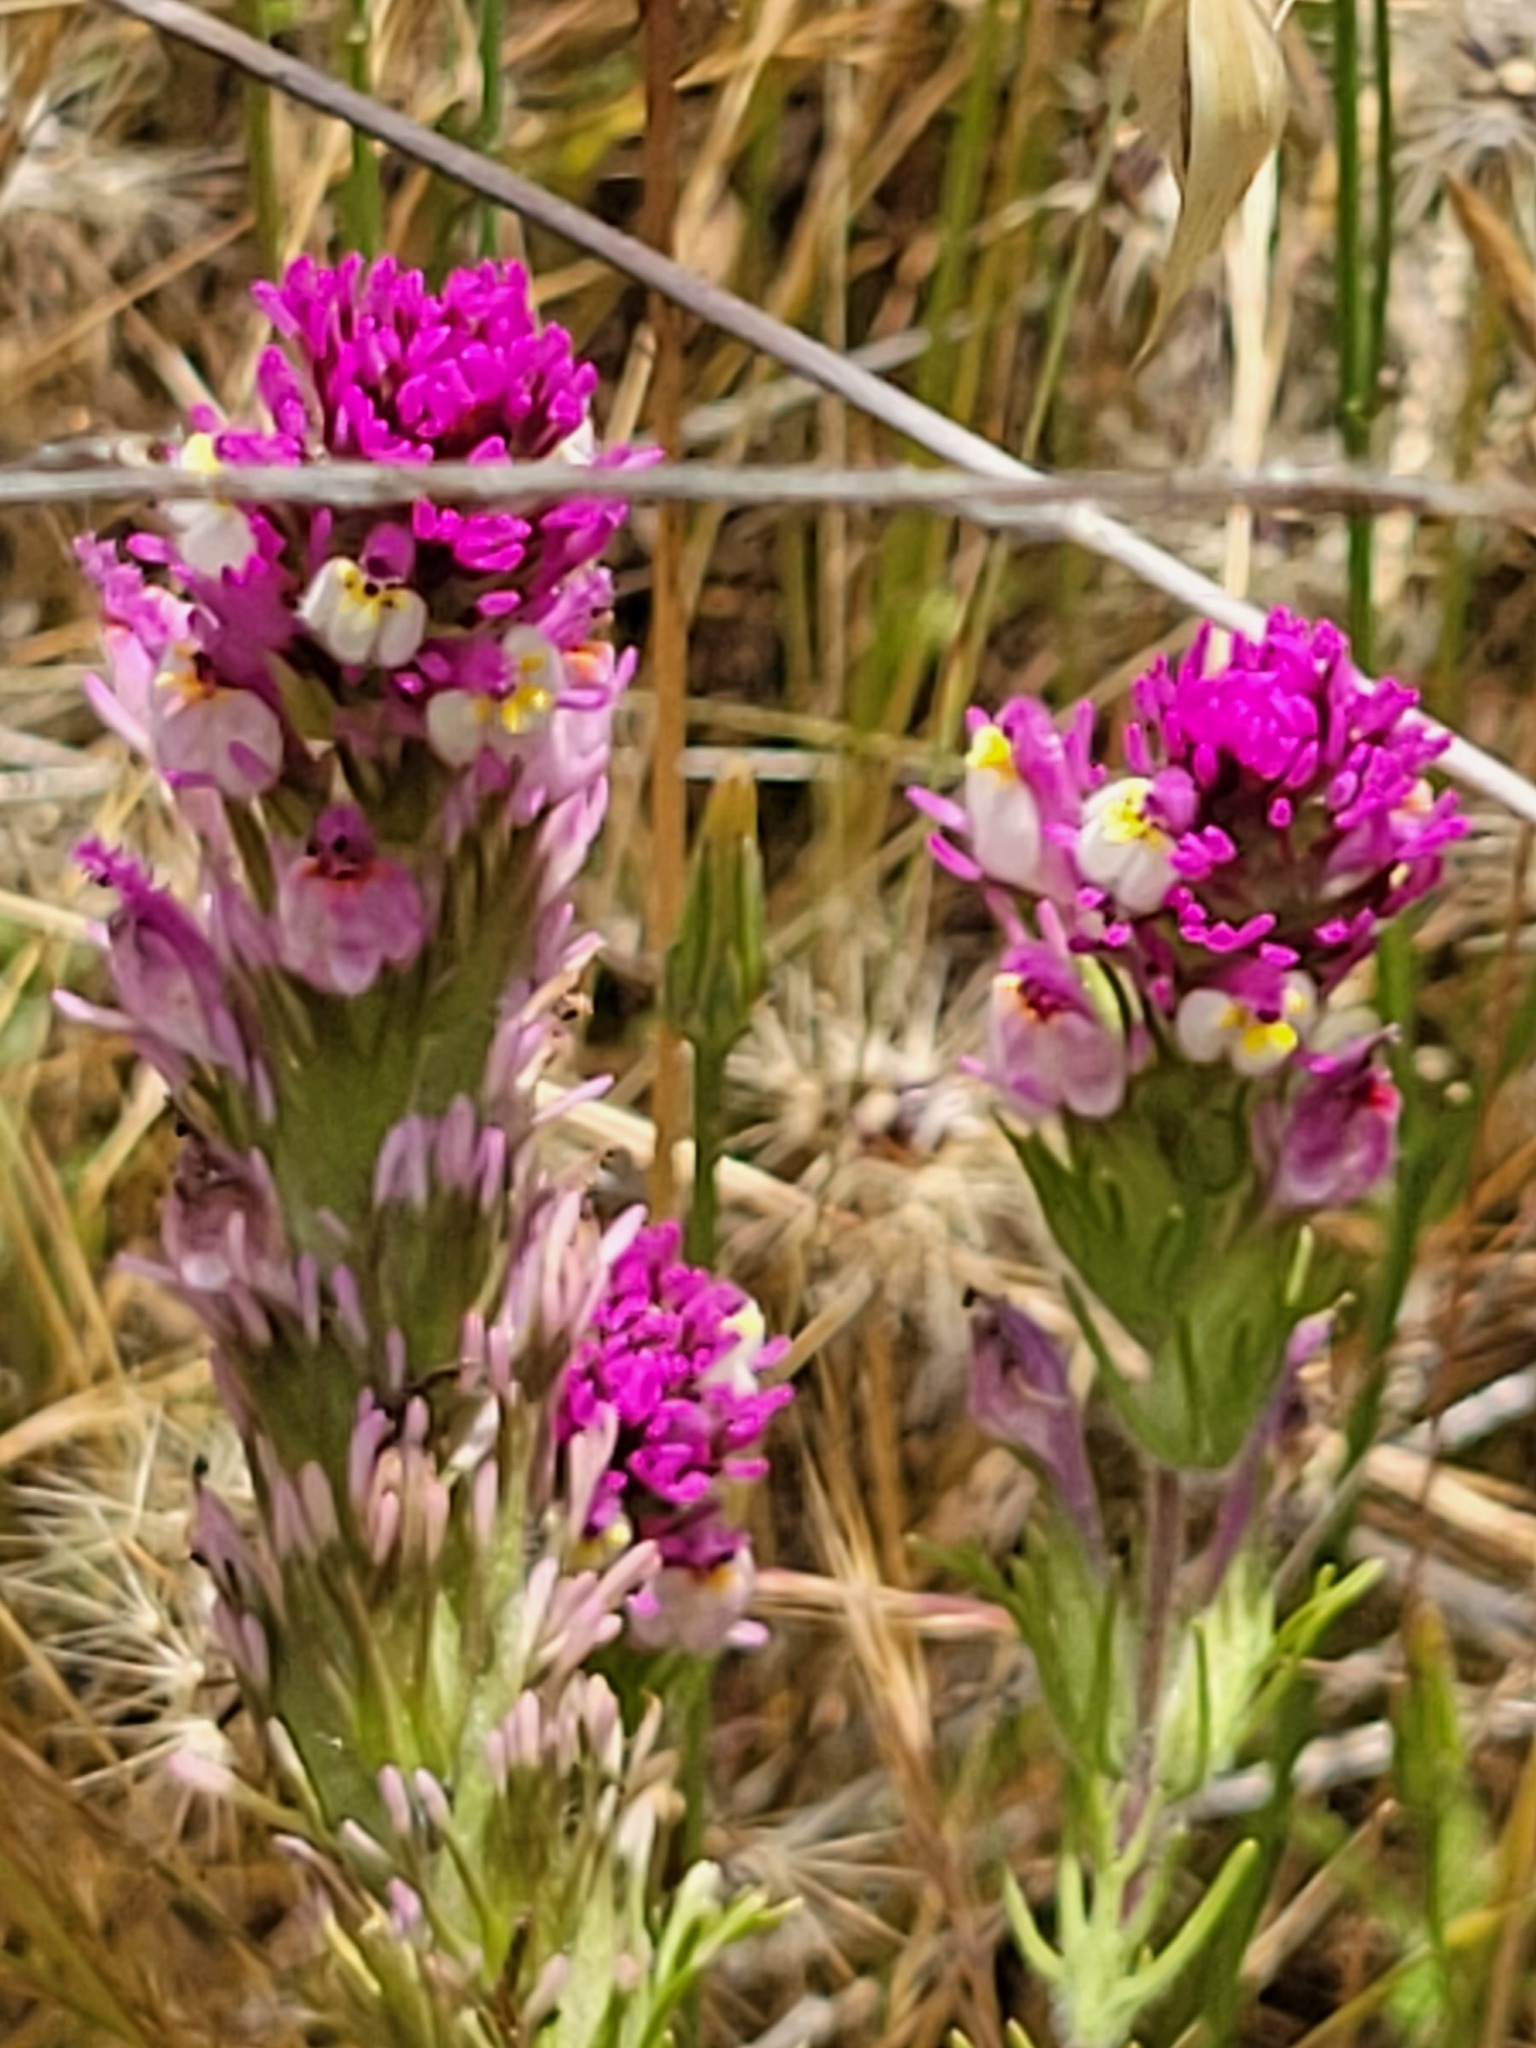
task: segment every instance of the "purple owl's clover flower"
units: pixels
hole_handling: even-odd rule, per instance
[[[992,718],[973,710],[963,788],[956,799],[911,792],[938,827],[931,850],[945,869],[982,888],[1008,939],[992,989],[984,1074],[1030,1121],[1056,1113],[1097,1121],[1120,1111],[1153,1044],[1195,1065],[1223,1064],[1270,1092],[1253,1129],[1278,1211],[1293,1213],[1361,1198],[1391,1163],[1398,1101],[1381,1065],[1379,1034],[1341,1055],[1330,1000],[1350,969],[1369,955],[1384,924],[1435,885],[1447,846],[1467,830],[1452,791],[1436,795],[1425,776],[1448,742],[1415,716],[1416,693],[1391,679],[1373,685],[1356,672],[1339,629],[1276,610],[1259,641],[1235,640],[1224,662],[1211,664],[1212,634],[1203,630],[1176,670],[1162,658],[1137,682],[1117,764],[1094,757],[1091,708],[1081,703],[1063,728],[1035,701],[1014,699]]]
[[[1076,884],[1072,858],[1085,798],[1104,775],[1091,759],[1092,711],[1081,704],[1063,733],[1040,703],[1019,697],[1006,704],[993,721],[975,707],[967,714],[968,745],[962,798],[958,802],[919,788],[908,792],[913,802],[942,828],[929,843],[936,859],[964,880],[1002,885],[1035,896],[1070,897]]]
[[[401,864],[378,856],[369,823],[354,806],[340,805],[323,812],[312,831],[308,852],[285,868],[279,881],[277,915],[279,954],[285,967],[315,988],[340,996],[362,994],[373,984],[385,967],[404,967],[418,955],[427,935],[426,914],[418,884]]]
[[[560,1385],[555,1436],[579,1485],[572,1489],[584,1539],[599,1540],[620,1530],[656,1545],[663,1567],[658,1586],[631,1606],[633,1629],[640,1642],[669,1640],[699,1651],[745,1640],[739,1619],[752,1586],[748,1536],[728,1521],[722,1489],[731,1482],[762,1477],[767,1467],[759,1446],[770,1417],[793,1397],[788,1385],[765,1386],[762,1378],[785,1354],[784,1340],[764,1340],[762,1314],[740,1289],[678,1259],[680,1231],[670,1223],[645,1228],[613,1264],[609,1284]]]
[[[201,856],[188,902],[178,902],[128,856],[89,843],[81,863],[117,900],[100,938],[118,1009],[60,999],[76,1017],[127,1033],[168,1082],[184,1138],[162,1219],[162,1264],[134,1263],[189,1304],[210,1337],[214,1384],[244,1445],[254,1484],[249,1530],[200,1486],[197,1541],[217,1593],[210,1624],[285,1781],[324,1822],[316,1837],[430,1963],[431,2026],[530,2036],[573,1978],[572,2008],[613,2017],[613,1956],[644,1955],[657,1884],[647,1862],[670,1767],[585,1666],[616,1641],[704,1653],[751,1639],[752,1555],[728,1489],[765,1471],[760,1439],[789,1390],[761,1382],[782,1352],[741,1290],[678,1261],[675,1227],[596,1226],[577,1175],[549,1173],[541,1127],[605,1081],[545,1092],[540,1079],[561,1048],[564,1001],[596,943],[576,926],[573,889],[604,815],[614,708],[634,665],[603,641],[613,582],[596,558],[626,510],[580,497],[512,512],[435,506],[426,494],[437,462],[634,462],[643,455],[595,452],[588,406],[597,377],[534,312],[524,272],[488,263],[431,291],[420,275],[352,259],[332,271],[304,261],[257,295],[282,337],[260,363],[261,426],[233,428],[204,413],[170,460],[210,478],[251,463],[322,467],[336,457],[408,466],[402,501],[373,508],[208,500],[168,514],[164,529],[80,549],[106,614],[107,672],[89,688],[103,719],[160,775]],[[478,1725],[495,1796],[457,1801],[447,1766]],[[485,1927],[519,1928],[532,1882],[553,1900],[534,1950],[477,1947]],[[520,1850],[529,1841],[587,1875],[579,1888],[538,1886]],[[463,1926],[462,1869],[478,1870],[486,1908]],[[633,1769],[633,1812],[614,1811],[621,1771]]]
[[[1254,1146],[1261,1166],[1268,1174],[1270,1198],[1278,1211],[1297,1213],[1348,1206],[1365,1198],[1391,1173],[1402,1097],[1377,1058],[1385,1033],[1365,1034],[1337,1053],[1314,1052],[1303,1057],[1304,1080],[1290,1101],[1266,1100],[1256,1108],[1253,1121]]]
[[[1063,1109],[1088,1119],[1113,1115],[1122,1105],[1135,1049],[1124,1030],[1108,1022],[1085,988],[1082,968],[1069,951],[1050,903],[1041,904],[1041,918],[1049,943],[1035,942],[1020,931],[1003,953],[992,984],[986,1058],[981,1062],[961,1062],[1003,1092],[1025,1119],[1032,1122]]]
[[[143,1053],[175,1087],[186,1079],[190,1065],[226,1071],[241,1083],[251,1078],[251,1062],[238,1020],[230,1007],[221,962],[198,918],[166,891],[155,886],[139,864],[92,839],[79,846],[78,859],[90,878],[115,890],[119,905],[107,922],[104,935],[120,1012],[104,1011],[62,991],[57,999],[62,1010],[79,1020],[130,1032]]]
[[[1444,847],[1467,829],[1452,792],[1435,795],[1424,777],[1448,742],[1415,717],[1416,694],[1393,680],[1370,684],[1355,671],[1338,628],[1275,611],[1260,641],[1236,640],[1224,665],[1208,669],[1212,634],[1204,630],[1176,671],[1161,659],[1133,688],[1136,717],[1125,729],[1122,767],[1110,768],[1092,756],[1090,707],[1080,704],[1064,731],[1033,700],[1013,699],[993,720],[973,711],[964,788],[958,801],[915,790],[912,798],[942,827],[931,842],[936,859],[962,878],[1053,904],[1075,950],[1103,952],[1167,1014],[1187,992],[1247,963],[1269,970],[1303,972],[1324,996],[1371,947],[1382,924],[1425,893],[1439,877]]]
[[[1067,1360],[1059,1345],[1027,1314],[1000,1298],[982,1302],[972,1317],[972,1366],[969,1401],[971,1415],[981,1427],[1022,1454],[1044,1475],[1093,1556],[1103,1555],[1103,1530],[1097,1491],[1088,1459],[1080,1406],[1071,1389]]]
[[[1226,664],[1207,673],[1211,634],[1203,631],[1176,673],[1161,661],[1134,687],[1138,720],[1126,732],[1126,755],[1137,773],[1185,776],[1192,798],[1188,815],[1166,832],[1172,877],[1163,908],[1172,911],[1181,944],[1223,957],[1238,950],[1275,967],[1302,969],[1326,992],[1371,949],[1380,927],[1438,881],[1444,847],[1467,829],[1452,792],[1435,797],[1424,776],[1449,742],[1414,717],[1417,693],[1391,679],[1371,684],[1354,669],[1343,634],[1327,621],[1313,625],[1277,610],[1260,642],[1235,641]]]

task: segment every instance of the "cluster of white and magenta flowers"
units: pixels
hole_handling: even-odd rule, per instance
[[[1425,774],[1448,742],[1414,716],[1415,692],[1391,680],[1373,684],[1356,673],[1339,629],[1276,611],[1261,642],[1239,641],[1213,666],[1207,629],[1175,671],[1163,658],[1136,684],[1115,767],[1096,757],[1087,705],[1061,730],[1038,702],[1016,699],[994,716],[973,710],[962,798],[916,797],[943,827],[931,844],[945,867],[985,888],[1008,934],[992,993],[987,1074],[1030,1120],[1064,1110],[1084,1119],[1116,1114],[1136,1073],[1158,1050],[1282,1087],[1288,1107],[1266,1100],[1259,1120],[1276,1202],[1297,1209],[1354,1201],[1387,1172],[1398,1101],[1382,1064],[1383,1037],[1354,1006],[1329,1001],[1387,923],[1438,880],[1444,847],[1465,829],[1453,793],[1434,794]],[[1339,1141],[1319,1149],[1324,1128]]]
[[[1466,829],[1453,793],[1436,794],[1426,776],[1447,742],[1417,717],[1411,689],[1359,676],[1340,631],[1275,611],[1261,640],[1239,640],[1218,660],[1207,629],[1176,669],[1162,659],[1136,685],[1113,759],[1098,752],[1089,705],[1060,724],[1036,701],[1015,699],[994,715],[972,711],[963,789],[953,798],[913,792],[938,827],[931,848],[945,868],[981,888],[1005,936],[991,990],[986,1055],[975,1064],[1027,1129],[1018,1144],[1060,1243],[1102,1301],[1164,1367],[1124,1396],[1123,1407],[1156,1444],[1155,1408],[1168,1426],[1160,1447],[1174,1462],[1221,1463],[1231,1456],[1284,1355],[1286,1331],[1308,1307],[1309,1218],[1368,1195],[1392,1168],[1401,1102],[1388,1065],[1389,1035],[1363,1003],[1360,974],[1384,926],[1437,882],[1446,846]]]
[[[390,512],[244,506],[215,498],[173,509],[170,533],[135,532],[119,547],[88,541],[81,559],[101,592],[111,678],[90,688],[97,710],[179,790],[203,788],[239,802],[298,784],[311,796],[309,829],[291,858],[346,863],[348,880],[368,880],[374,849],[333,854],[313,838],[327,791],[303,767],[323,747],[385,779],[414,741],[424,747],[428,791],[457,823],[471,798],[516,784],[519,821],[564,808],[575,862],[605,756],[607,715],[631,668],[595,630],[612,600],[611,576],[596,561],[626,513],[618,502],[575,498],[523,513],[436,505],[424,494]],[[347,458],[429,471],[434,462],[501,464],[554,457],[620,467],[650,458],[636,451],[597,452],[588,411],[596,376],[557,327],[538,327],[521,271],[491,264],[455,275],[439,295],[385,258],[365,269],[355,257],[331,271],[301,259],[280,284],[256,290],[281,339],[262,354],[257,386],[273,421],[269,431],[234,429],[204,415],[171,459],[205,476]]]
[[[629,1728],[591,1657],[743,1641],[752,1559],[728,1490],[765,1470],[759,1440],[788,1391],[760,1381],[781,1355],[740,1290],[677,1261],[675,1232],[635,1211],[601,1227],[580,1175],[549,1172],[538,1128],[591,1081],[538,1092],[562,1052],[567,993],[595,946],[576,926],[572,891],[605,812],[612,713],[633,665],[603,636],[612,578],[598,560],[624,509],[588,498],[468,512],[432,499],[435,463],[637,464],[641,451],[598,451],[589,413],[596,373],[534,315],[523,271],[487,263],[431,291],[418,274],[350,259],[333,270],[303,260],[256,294],[277,332],[257,377],[268,424],[252,429],[204,416],[166,459],[231,484],[228,495],[173,509],[164,527],[81,544],[102,600],[108,667],[91,701],[160,778],[197,853],[196,887],[177,896],[128,852],[91,842],[82,865],[116,899],[101,929],[116,1005],[60,998],[71,1014],[124,1034],[165,1080],[184,1134],[154,1272],[195,1308],[211,1337],[215,1379],[249,1454],[258,1524],[247,1530],[204,1488],[197,1537],[219,1595],[213,1623],[289,1787],[359,1893],[349,1950],[377,1922],[428,1956],[413,1997],[458,2039],[522,2038],[555,2012],[573,2048],[633,2009],[639,2039],[670,1997],[647,1973],[655,1901],[648,1846],[671,1799],[647,1729]],[[401,502],[371,508],[238,502],[237,477],[251,464],[314,471],[339,458],[402,470]],[[549,1810],[537,1884],[529,1802]],[[377,1980],[380,2012],[395,2009],[397,1957]]]
[[[1007,1299],[981,1302],[973,1320],[972,1416],[1031,1467],[1040,1487],[1023,1554],[982,1581],[1009,1608],[1030,1648],[1070,1781],[1054,1948],[1016,1890],[1009,1915],[1029,1966],[1051,1988],[1060,2038],[1116,2048],[1181,1977],[1205,1992],[1209,1942],[1248,1880],[1258,1845],[1239,1844],[1182,1922],[1170,1912],[1187,1804],[1257,1738],[1294,1679],[1294,1642],[1312,1642],[1370,1581],[1370,1568],[1293,1600],[1282,1632],[1264,1513],[1296,1446],[1303,1380],[1352,1295],[1349,1243],[1318,1220],[1381,1189],[1393,1171],[1401,1104],[1387,1032],[1370,1009],[1372,959],[1385,925],[1430,890],[1466,821],[1427,776],[1449,741],[1417,718],[1412,690],[1360,676],[1338,629],[1275,611],[1261,636],[1218,655],[1206,630],[1176,668],[1162,659],[1135,684],[1128,718],[1103,750],[1087,703],[1060,724],[1034,700],[972,713],[963,787],[953,798],[917,790],[941,865],[981,891],[1003,934],[978,1072],[1003,1098],[1006,1127],[1061,1257],[1063,1291],[1081,1342],[1068,1347]],[[1138,1467],[1143,1513],[1118,1542],[1100,1479]],[[1122,1440],[1112,1467],[1098,1458],[1092,1410],[1110,1412]],[[1296,1751],[1288,1743],[1273,1759],[1278,1798]]]
[[[679,1259],[679,1227],[666,1223],[644,1230],[614,1264],[606,1291],[564,1380],[556,1431],[569,1465],[582,1474],[578,1514],[585,1537],[604,1544],[638,1538],[654,1543],[663,1567],[659,1580],[633,1603],[639,1635],[702,1649],[721,1639],[750,1642],[752,1625],[741,1620],[754,1583],[746,1533],[729,1520],[724,1486],[765,1476],[761,1440],[772,1415],[792,1397],[788,1384],[764,1385],[761,1377],[785,1356],[786,1340],[765,1340],[762,1312],[739,1288]]]

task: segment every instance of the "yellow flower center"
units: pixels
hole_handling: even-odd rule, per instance
[[[739,1338],[758,1342],[766,1336],[766,1322],[761,1309],[755,1301],[748,1301],[738,1310],[723,1320],[722,1328]]]
[[[216,454],[212,435],[201,431],[189,437],[180,450],[179,466],[190,474],[201,476],[211,476],[220,472],[222,466]]]
[[[552,694],[539,682],[524,680],[506,697],[491,701],[496,715],[505,733],[515,736],[521,734],[544,719],[551,709],[554,701]],[[526,675],[528,664],[519,661],[519,673]]]
[[[621,1513],[596,1535],[582,1538],[574,1547],[571,1562],[576,1569],[601,1571],[632,1544],[634,1537],[632,1525]]]
[[[1014,973],[998,975],[996,985],[1003,995],[1012,1002],[1023,1021],[1028,1024],[1047,1026],[1067,1007],[1049,991],[1033,988],[1025,977]]]
[[[1299,1041],[1297,1032],[1293,1026],[1280,1020],[1267,1023],[1254,1018],[1241,1031],[1241,1043],[1244,1054],[1252,1060],[1281,1060],[1289,1056]]]
[[[1300,1042],[1300,1035],[1294,1023],[1288,1020],[1305,1018],[1310,1007],[1307,996],[1299,989],[1291,987],[1284,989],[1281,1000],[1284,1017],[1264,1020],[1242,1003],[1231,1002],[1221,1018],[1221,1028],[1237,1036],[1244,1056],[1253,1061],[1280,1063],[1292,1053]]]
[[[364,613],[374,624],[385,614],[397,612],[408,603],[409,593],[402,585],[385,583],[370,576],[356,563],[343,561],[338,564],[337,577],[344,605],[350,610]]]
[[[1416,780],[1399,807],[1399,815],[1409,818],[1422,818],[1432,811],[1435,799],[1433,788],[1427,780],[1421,777]]]
[[[1126,846],[1142,842],[1160,853],[1172,844],[1170,835],[1145,813],[1152,790],[1151,782],[1145,778],[1132,777],[1122,781],[1105,803],[1101,815],[1103,841],[1110,846]]]
[[[564,665],[572,680],[590,684],[601,680],[606,650],[602,646],[588,643],[584,643],[565,652]]]
[[[995,724],[987,724],[978,728],[973,737],[966,756],[966,769],[990,771],[1011,780],[1018,777],[1011,743],[1006,733]]]

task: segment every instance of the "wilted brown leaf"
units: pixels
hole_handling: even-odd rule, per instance
[[[1182,187],[1184,170],[1188,160],[1189,70],[1188,58],[1189,0],[1147,0],[1132,62],[1131,79],[1141,126],[1150,141],[1170,160]]]
[[[1513,338],[1529,357],[1536,361],[1536,275],[1530,257],[1516,230],[1475,187],[1453,174],[1447,174],[1447,189],[1459,220],[1471,244],[1482,275],[1506,315]]]
[[[1267,0],[1148,0],[1133,65],[1133,80],[1144,130],[1167,153],[1182,194],[1181,213],[1166,262],[1156,313],[1138,361],[1150,354],[1204,259],[1218,247],[1225,225],[1283,131],[1290,96],[1286,68]]]

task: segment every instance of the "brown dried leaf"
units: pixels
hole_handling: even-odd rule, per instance
[[[1134,67],[1142,121],[1150,137],[1168,150],[1184,203],[1166,262],[1157,310],[1137,362],[1150,354],[1205,258],[1218,247],[1227,222],[1283,132],[1289,101],[1288,73],[1266,0],[1149,0]]]
[[[1131,84],[1142,130],[1158,150],[1169,158],[1182,187],[1188,156],[1189,70],[1187,58],[1189,0],[1148,0],[1131,62]]]
[[[1519,234],[1477,189],[1454,174],[1447,174],[1447,189],[1458,218],[1472,246],[1481,274],[1503,309],[1515,342],[1532,360],[1536,360],[1536,272]]]

